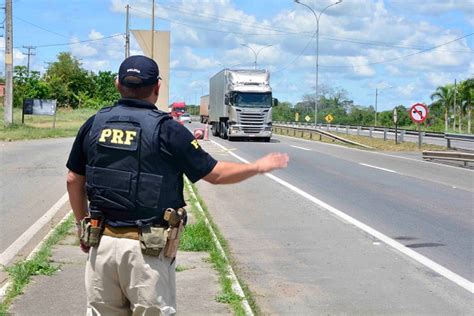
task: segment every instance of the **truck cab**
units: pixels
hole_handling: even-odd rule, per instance
[[[170,113],[173,118],[177,120],[178,120],[181,115],[186,112],[186,107],[185,102],[175,102],[171,104],[171,109]]]
[[[225,69],[215,75],[210,80],[209,119],[211,123],[213,135],[230,140],[240,138],[246,138],[263,140],[269,142],[272,135],[272,108],[273,104],[272,91],[269,81],[269,72],[265,70],[233,70]]]

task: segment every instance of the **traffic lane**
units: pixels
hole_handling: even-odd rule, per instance
[[[1,196],[0,225],[1,236],[0,245],[0,252],[2,252],[35,222],[63,196],[66,191],[66,169],[65,164],[74,139],[68,138],[54,139],[11,142],[3,142],[0,146],[1,165],[0,169],[1,173],[0,188]]]
[[[310,149],[317,154],[322,154],[331,155],[339,159],[344,159],[352,161],[356,163],[363,163],[392,170],[405,175],[437,183],[444,184],[450,187],[455,187],[474,192],[474,171],[472,170],[459,167],[449,166],[423,161],[421,158],[421,153],[417,153],[420,159],[404,157],[387,153],[364,150],[339,145],[316,142],[289,137],[279,136],[279,140],[291,146],[298,146]]]
[[[290,154],[290,164],[288,169],[275,171],[276,175],[340,210],[406,245],[410,245],[413,249],[472,281],[472,251],[465,251],[472,248],[473,225],[472,206],[472,192],[448,187],[433,182],[429,182],[366,167],[345,159],[349,154],[341,154],[341,158],[321,152],[317,153],[288,146],[287,150]],[[247,146],[237,145],[243,157],[250,160],[272,150],[282,149],[283,143],[277,143],[276,147],[249,143]]]
[[[252,291],[263,314],[337,314],[350,312],[356,314],[402,314],[406,313],[423,314],[450,314],[465,313],[471,305],[468,292],[382,244],[374,244],[375,240],[366,234],[342,221],[307,200],[265,177],[260,176],[232,186],[214,186],[202,181],[197,182],[199,193],[204,199],[213,219],[228,242],[240,276]],[[207,142],[202,145],[208,151],[217,152],[212,143]],[[225,160],[234,160],[228,155]]]

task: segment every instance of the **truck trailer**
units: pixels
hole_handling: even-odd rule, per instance
[[[209,95],[204,95],[206,96],[201,96],[200,101],[200,122],[203,123],[208,123],[209,115]]]
[[[209,87],[209,121],[213,135],[226,139],[233,140],[239,138],[251,138],[258,139],[269,142],[272,135],[272,105],[277,105],[278,101],[272,99],[272,91],[269,80],[271,76],[267,70],[236,70],[224,69],[219,72],[210,78]]]

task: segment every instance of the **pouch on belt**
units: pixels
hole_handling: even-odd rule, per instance
[[[143,254],[151,256],[159,256],[160,252],[165,246],[168,235],[167,229],[162,227],[155,227],[149,225],[140,227],[140,243],[141,249]]]
[[[99,245],[103,230],[104,225],[102,219],[93,218],[89,217],[85,217],[81,222],[81,234],[80,239],[83,244],[88,247],[96,247]]]

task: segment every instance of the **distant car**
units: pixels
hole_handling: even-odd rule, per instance
[[[189,114],[187,113],[182,114],[179,118],[179,121],[185,123],[191,123],[191,118]]]

